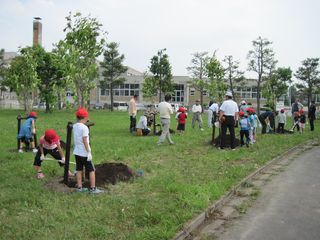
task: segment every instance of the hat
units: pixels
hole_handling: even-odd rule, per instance
[[[88,113],[86,109],[81,107],[76,111],[76,116],[79,118],[83,118],[88,117]]]
[[[225,95],[226,96],[233,97],[232,92],[229,90],[228,90]]]
[[[252,107],[246,109],[248,110],[245,110],[249,113],[254,113],[255,112],[254,108],[250,108]]]
[[[244,116],[244,112],[242,111],[240,111],[239,114],[240,117],[243,117]]]
[[[304,110],[302,109],[300,109],[299,113],[302,114],[304,113]]]
[[[178,111],[182,113],[186,112],[185,111],[184,107],[179,107]]]
[[[198,100],[197,98],[196,102],[200,102],[199,98]]]
[[[286,111],[283,109],[281,109],[280,112],[283,113]]]
[[[55,142],[59,140],[59,136],[56,134],[55,130],[51,129],[49,129],[45,131],[45,138],[51,142]]]
[[[241,102],[242,106],[244,104],[246,104],[246,102],[247,101],[243,100]]]
[[[37,118],[37,113],[33,111],[31,112],[30,112],[28,116],[31,117]]]

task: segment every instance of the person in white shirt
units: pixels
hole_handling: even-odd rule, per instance
[[[158,110],[160,115],[160,119],[162,126],[162,132],[160,137],[158,141],[158,145],[160,145],[164,142],[165,138],[167,138],[170,145],[173,145],[174,143],[171,138],[170,131],[169,132],[170,124],[170,115],[173,114],[173,110],[171,105],[169,102],[171,99],[171,95],[169,94],[168,93],[165,97],[165,101],[161,102],[158,106]]]
[[[208,111],[208,127],[211,128],[212,128],[212,125],[216,122],[216,118],[218,114],[219,110],[219,106],[216,102],[212,100],[211,102],[210,100]]]
[[[226,99],[222,104],[220,108],[219,120],[221,124],[221,143],[220,148],[223,149],[226,147],[226,133],[227,129],[229,129],[230,135],[230,140],[231,150],[235,149],[235,133],[234,128],[237,123],[239,110],[236,102],[232,100],[233,95],[232,95],[231,91],[227,91],[225,95]]]
[[[202,112],[202,108],[200,104],[200,100],[196,100],[196,104],[192,106],[193,117],[192,120],[192,128],[194,128],[196,120],[197,122],[198,120],[200,130],[203,131],[202,124],[202,118],[201,116]]]
[[[73,126],[73,130],[74,148],[73,154],[75,155],[76,162],[76,166],[77,176],[76,174],[77,182],[78,192],[87,192],[88,189],[82,187],[82,174],[84,166],[88,173],[89,171],[90,189],[90,193],[99,193],[104,192],[96,188],[95,181],[95,169],[92,161],[92,157],[91,148],[89,142],[89,128],[85,124],[88,120],[88,114],[87,110],[83,108],[79,108],[76,113],[77,121]]]
[[[148,113],[146,111],[144,115],[140,117],[139,121],[136,127],[138,133],[139,129],[141,129],[142,135],[146,136],[147,135],[150,133],[150,128],[148,128],[148,124],[147,117]]]
[[[286,117],[285,110],[283,109],[281,109],[279,114],[278,117],[278,125],[277,132],[280,133],[284,133],[284,127],[286,123]]]
[[[136,103],[138,99],[138,95],[134,95],[130,101],[129,104],[128,108],[130,119],[130,131],[131,133],[135,131],[136,125],[136,120],[137,110]]]

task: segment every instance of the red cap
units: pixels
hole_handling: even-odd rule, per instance
[[[51,141],[51,142],[55,142],[59,140],[59,136],[56,134],[55,130],[51,129],[49,129],[45,131],[45,138]]]
[[[304,110],[302,109],[300,109],[299,113],[302,114],[304,113]]]
[[[86,109],[81,107],[79,108],[78,109],[76,113],[76,116],[79,118],[83,118],[88,117],[88,113]]]
[[[280,112],[283,113],[286,111],[283,109],[281,109]]]
[[[242,111],[240,111],[239,114],[240,117],[244,116],[244,112]]]
[[[29,113],[29,117],[32,117],[37,118],[37,113],[33,111]]]
[[[183,107],[179,107],[179,110],[178,111],[182,113],[186,111],[185,110]]]

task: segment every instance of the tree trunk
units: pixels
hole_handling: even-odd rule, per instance
[[[200,101],[202,112],[202,114],[204,110],[203,107],[203,89],[201,89],[200,94]]]
[[[260,94],[261,90],[260,88],[261,80],[261,76],[259,76],[257,87],[257,112],[259,117],[260,113]]]
[[[113,110],[113,102],[114,104],[113,95],[113,84],[110,83],[110,95],[111,107],[110,109],[113,113],[114,108]]]
[[[58,92],[58,109],[61,110],[61,95],[59,89]]]
[[[45,111],[46,113],[50,112],[50,105],[48,99],[48,97],[45,97],[46,107]]]
[[[233,88],[233,83],[232,78],[229,74],[229,77],[230,89],[233,96],[233,99],[236,103],[237,101],[236,100],[236,96],[235,96]]]

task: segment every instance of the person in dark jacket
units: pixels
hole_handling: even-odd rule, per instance
[[[274,131],[275,121],[275,113],[273,111],[269,110],[267,110],[259,115],[259,120],[262,126],[262,134],[265,134],[266,132],[267,127],[267,123],[269,123],[272,130],[270,131]]]
[[[316,118],[316,110],[315,101],[312,101],[308,111],[308,117],[310,125],[310,130],[313,131],[314,131],[314,121]]]

